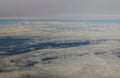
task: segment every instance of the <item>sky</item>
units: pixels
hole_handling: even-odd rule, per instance
[[[44,19],[53,18],[74,18],[89,17],[93,17],[91,16],[97,17],[95,16],[100,17],[107,17],[105,16],[110,17],[116,17],[120,16],[120,8],[119,10],[120,4],[120,0],[0,0],[0,18],[8,18],[21,17],[25,17],[23,18],[27,17],[38,18]]]

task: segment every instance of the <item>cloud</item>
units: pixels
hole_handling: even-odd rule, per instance
[[[48,76],[51,78],[57,77],[58,78],[87,78],[111,78],[119,78],[120,76],[119,74],[120,70],[120,60],[119,62],[120,56],[120,46],[120,39],[119,35],[120,31],[119,32],[120,28],[119,29],[120,24],[114,23],[97,24],[89,23],[79,23],[59,22],[29,22],[23,26],[21,26],[22,24],[23,23],[19,24],[20,26],[15,25],[15,26],[10,25],[0,30],[5,30],[6,35],[3,36],[14,36],[13,38],[20,37],[21,34],[25,35],[22,37],[30,36],[29,38],[31,39],[24,43],[20,43],[25,45],[24,46],[20,46],[19,48],[22,52],[27,49],[27,51],[30,47],[30,52],[16,55],[13,55],[0,57],[1,66],[0,71],[0,77],[9,78],[11,75],[16,78],[19,77],[27,77],[25,76],[38,78],[42,76],[42,77],[47,78]],[[85,43],[81,45],[77,45],[76,47],[76,44],[82,44],[80,43]],[[42,45],[46,47],[42,49]],[[16,48],[12,47],[12,50]],[[21,49],[20,47],[26,47]],[[1,31],[0,32],[0,33],[4,34]],[[16,35],[15,36],[16,33],[20,33]],[[88,43],[89,44],[85,45],[84,44]],[[31,36],[34,36],[32,39]],[[36,48],[37,46],[37,49],[33,49]],[[18,46],[20,45],[15,45]]]
[[[10,58],[10,56],[3,59],[0,61],[6,62],[4,66],[6,69],[8,64],[11,69],[9,69],[9,71],[14,69],[15,70],[19,70],[19,69],[25,71],[25,75],[29,73],[29,75],[32,75],[36,77],[42,77],[39,75],[49,75],[49,77],[58,77],[62,78],[71,77],[69,78],[77,77],[75,78],[84,77],[88,77],[88,74],[90,78],[96,78],[98,75],[100,78],[103,77],[110,77],[112,76],[114,78],[119,77],[119,73],[120,69],[119,64],[120,64],[118,55],[120,54],[116,51],[119,51],[119,44],[120,46],[119,40],[103,40],[99,41],[95,41],[100,43],[93,43],[93,41],[89,41],[92,43],[90,44],[85,46],[81,46],[69,48],[51,49],[50,48],[48,49],[40,50],[29,53],[23,55],[11,56]],[[17,76],[21,76],[20,71],[12,71],[15,72]],[[30,64],[35,64],[32,66],[28,64]],[[29,70],[24,70],[27,68],[29,68]],[[10,72],[9,74],[6,72],[7,75],[10,75]],[[15,69],[16,66],[18,69]],[[38,70],[42,70],[43,71],[38,71]],[[0,75],[1,76],[3,77],[3,75]],[[8,69],[5,70],[8,71]],[[13,75],[14,77],[15,75],[15,74]],[[38,74],[33,74],[36,73]],[[4,77],[7,78],[9,77]],[[45,78],[47,78],[46,76]]]

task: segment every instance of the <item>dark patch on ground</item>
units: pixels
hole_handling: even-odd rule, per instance
[[[27,60],[26,65],[25,63],[24,67],[32,67],[38,63],[38,62]]]
[[[23,41],[30,40],[26,38],[13,37],[0,37],[0,46],[8,46],[18,44],[25,42]]]
[[[95,55],[101,55],[107,53],[105,52],[95,52]]]
[[[0,53],[1,57],[3,54],[4,56],[9,55],[14,55],[21,54],[33,51],[33,49],[36,50],[44,49],[51,48],[66,48],[79,46],[88,45],[90,44],[90,42],[86,40],[87,41],[83,41],[69,42],[61,42],[63,43],[57,42],[43,42],[30,45],[26,43],[28,43],[32,41],[30,38],[24,38],[20,37],[22,38],[16,37],[3,37],[1,38],[0,39],[0,51],[5,51],[5,53]]]
[[[91,42],[87,41],[82,41],[78,42],[66,42],[62,43],[56,42],[46,42],[40,43],[26,47],[29,48],[34,48],[36,50],[50,48],[66,48],[79,46],[83,45],[87,45]]]
[[[22,67],[32,67],[37,64],[40,62],[38,62],[29,60],[23,61],[20,59],[15,59],[10,61],[11,63],[15,63],[17,65],[15,66]],[[22,63],[22,65],[19,64]]]
[[[53,60],[59,57],[55,56],[53,57],[45,57],[40,60],[43,61],[48,61]]]
[[[120,58],[120,52],[113,52],[112,54]]]
[[[0,69],[0,73],[4,72],[4,70]]]
[[[120,55],[116,55],[116,56],[120,58]]]
[[[90,53],[83,53],[78,56],[81,56],[88,55]]]
[[[0,37],[0,51],[3,52],[4,50],[4,53],[0,53],[0,55],[9,55],[9,51],[16,49],[18,47],[25,48],[23,47],[27,44],[24,44],[31,39],[27,38],[25,38],[19,37],[21,38],[17,37]],[[14,51],[13,52],[14,54]]]

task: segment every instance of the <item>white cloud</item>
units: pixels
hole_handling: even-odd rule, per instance
[[[87,45],[83,45],[74,47],[64,48],[51,48],[34,51],[25,54],[12,56],[7,56],[4,58],[0,60],[1,61],[5,64],[3,67],[8,68],[4,74],[0,73],[0,77],[8,78],[12,73],[13,72],[17,75],[13,74],[13,77],[17,77],[24,73],[18,70],[21,70],[26,72],[23,74],[28,74],[37,75],[37,77],[40,77],[40,75],[47,75],[49,74],[51,78],[55,77],[59,78],[89,78],[111,78],[119,78],[120,76],[119,71],[120,73],[120,56],[120,46],[120,34],[119,36],[120,30],[120,24],[112,23],[114,24],[109,23],[105,24],[99,24],[81,23],[51,22],[33,22],[31,23],[27,23],[31,26],[29,27],[23,26],[17,27],[16,25],[11,27],[9,27],[10,25],[7,27],[0,30],[5,30],[6,35],[9,36],[13,35],[16,36],[15,33],[20,33],[16,35],[18,36],[22,34],[25,36],[35,36],[42,37],[46,38],[46,37],[50,40],[45,40],[43,41],[49,42],[49,41],[62,43],[69,42],[84,41],[88,40],[90,43]],[[38,39],[40,38],[36,39],[31,43],[36,44],[37,44],[41,41]],[[32,66],[26,66],[32,63],[36,64]],[[12,72],[7,71],[8,69],[13,71]],[[4,32],[0,31],[2,35],[3,33]],[[27,32],[22,32],[25,30]],[[31,45],[33,44],[29,44],[27,45]],[[13,62],[10,61],[12,60]]]

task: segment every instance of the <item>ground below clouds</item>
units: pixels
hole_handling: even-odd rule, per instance
[[[35,44],[34,39],[24,38],[10,38],[9,37],[10,42],[8,41],[7,40],[8,38],[7,36],[6,38],[0,38],[0,41],[3,42],[2,46],[1,45],[0,60],[0,78],[10,78],[8,77],[17,78],[74,78],[72,77],[79,78],[99,78],[119,78],[120,76],[119,74],[120,70],[120,51],[119,53],[120,49],[119,47],[120,45],[120,40],[111,39],[93,40],[83,40],[75,41],[71,40],[67,41],[63,41],[47,42],[39,41],[36,43]],[[7,50],[5,46],[10,46],[11,44],[12,48],[8,47]],[[7,41],[7,45],[6,43],[5,45],[6,42]],[[39,40],[41,39],[36,39]]]

